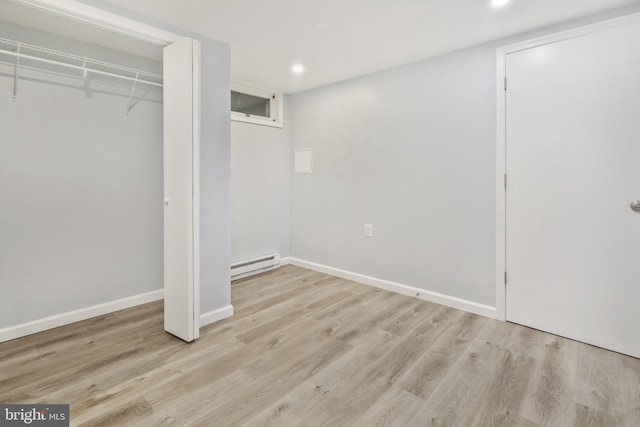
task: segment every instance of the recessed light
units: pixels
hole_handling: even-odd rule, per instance
[[[492,6],[498,7],[501,6],[505,5],[511,1],[509,0],[492,0],[491,2]]]
[[[300,74],[304,72],[304,66],[299,64],[297,64],[293,66],[292,69],[291,69],[294,74]]]

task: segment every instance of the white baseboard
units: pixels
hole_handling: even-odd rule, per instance
[[[124,298],[117,300],[48,317],[17,325],[0,329],[0,343],[73,323],[117,311],[162,299],[165,292],[161,289],[146,293]]]
[[[230,305],[223,307],[200,315],[200,327],[203,327],[207,325],[211,324],[229,317],[233,316],[234,312],[234,307]]]
[[[291,257],[285,257],[284,258],[280,258],[280,266],[282,266],[290,264]]]
[[[331,275],[404,295],[413,297],[469,312],[491,318],[496,318],[497,315],[496,308],[470,301],[430,291],[389,281],[368,276],[336,268],[291,257],[287,261],[293,265]]]

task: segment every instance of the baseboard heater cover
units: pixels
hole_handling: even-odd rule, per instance
[[[235,280],[257,274],[277,268],[280,266],[280,254],[278,253],[238,262],[231,264],[231,280]]]

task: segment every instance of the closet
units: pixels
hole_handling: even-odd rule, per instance
[[[190,70],[188,75],[172,73],[170,77],[171,97],[167,100],[162,60],[164,47],[8,2],[1,3],[2,17],[14,22],[0,20],[0,212],[0,342],[160,298],[169,290],[170,299],[166,304],[172,314],[166,330],[188,341],[197,338],[199,311],[197,265],[198,190],[197,185],[198,125],[199,105],[192,70],[199,68],[197,42],[175,36],[178,42],[171,52],[189,52],[168,62],[170,69]],[[165,238],[171,239],[172,254],[165,253]],[[162,152],[172,153],[168,163]],[[60,29],[55,34],[41,29]]]

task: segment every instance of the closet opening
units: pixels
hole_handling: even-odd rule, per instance
[[[0,247],[0,342],[136,305],[164,298],[166,257],[164,251],[166,195],[163,156],[166,118],[163,73],[163,49],[181,37],[122,18],[111,26],[97,23],[102,17],[106,23],[115,15],[76,2],[28,1],[29,6],[6,0],[0,0],[0,127],[3,133],[0,142]],[[197,312],[195,284],[190,281],[191,324]],[[53,14],[50,4],[62,3]],[[185,261],[194,264],[192,252]]]

